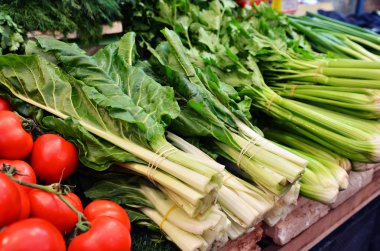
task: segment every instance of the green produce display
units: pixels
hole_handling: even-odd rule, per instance
[[[34,1],[1,1],[0,26],[1,47],[4,55],[0,55],[0,119],[13,119],[30,142],[24,154],[14,157],[4,150],[0,157],[4,159],[0,177],[9,183],[19,179],[15,171],[28,164],[22,161],[30,154],[30,169],[45,186],[36,183],[36,178],[20,181],[22,185],[36,188],[30,200],[36,207],[30,209],[31,214],[47,220],[73,240],[67,242],[69,251],[81,250],[90,244],[94,250],[101,239],[110,251],[114,248],[145,250],[209,250],[218,248],[250,231],[263,221],[272,226],[285,217],[295,205],[299,195],[327,204],[333,203],[340,191],[347,188],[352,161],[370,163],[380,161],[380,108],[378,104],[380,84],[380,36],[312,13],[305,18],[278,13],[265,4],[242,9],[232,0],[194,1],[94,1],[43,1],[42,5]],[[123,16],[125,34],[90,56],[77,45],[48,37],[37,37],[23,45],[21,25],[26,32],[36,28],[43,31],[54,30],[66,33],[76,30],[85,38],[96,38],[100,23],[109,23]],[[71,222],[61,222],[59,212],[50,220],[38,209],[38,192],[57,199]],[[56,140],[67,152],[67,159],[55,159],[43,152],[43,139]],[[80,200],[67,186],[55,184],[62,181],[77,186],[84,205],[93,200],[84,210]],[[102,231],[113,224],[118,242],[114,245]],[[19,210],[10,222],[2,222],[2,227],[16,222],[22,208],[21,197],[14,188]],[[103,202],[115,208],[116,212],[96,212]],[[12,139],[0,140],[0,149],[8,149]],[[0,123],[0,132],[12,133]],[[132,240],[121,238],[131,232]],[[87,7],[76,12],[78,4]],[[132,232],[135,228],[142,233],[137,236]],[[361,171],[359,163],[354,171]],[[111,218],[113,213],[121,218]],[[165,237],[175,244],[167,243]]]

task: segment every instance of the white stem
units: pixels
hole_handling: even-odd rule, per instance
[[[219,193],[218,202],[231,213],[238,218],[247,226],[251,226],[256,219],[259,215],[260,214],[256,211],[248,204],[243,200],[235,193],[231,190],[224,186],[222,186],[222,187],[219,191]]]
[[[222,165],[217,162],[201,150],[188,142],[180,137],[170,132],[167,133],[167,138],[173,142],[173,144],[185,152],[189,153],[193,155],[203,162],[207,163],[211,167],[220,172],[224,170],[224,165]]]
[[[190,187],[178,180],[169,175],[165,174],[158,170],[155,170],[151,175],[155,182],[159,183],[162,186],[176,193],[183,198],[189,203],[195,206],[200,202],[202,198],[206,196],[205,194],[202,194]],[[134,163],[119,163],[118,165],[146,176],[150,175],[151,170],[148,166],[140,164]]]
[[[157,225],[161,225],[163,230],[170,238],[181,250],[186,251],[203,251],[207,250],[208,246],[207,242],[201,237],[187,232],[177,227],[171,223],[167,221],[162,222],[164,219],[162,215],[153,209],[147,208],[143,208],[141,211],[154,221]]]
[[[246,232],[246,228],[241,227],[241,226],[233,221],[231,221],[231,226],[228,231],[228,235],[231,240],[235,240],[236,239],[242,235]]]
[[[162,215],[167,215],[167,220],[178,227],[187,232],[192,233],[198,235],[202,235],[206,231],[214,228],[218,224],[221,219],[221,215],[211,212],[204,219],[190,218],[181,208],[177,207],[173,201],[165,197],[164,194],[152,188],[146,186],[142,186],[141,190],[148,199],[154,206],[158,212]]]

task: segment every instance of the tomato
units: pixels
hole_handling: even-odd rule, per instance
[[[78,220],[77,214],[71,209],[55,194],[36,189],[29,192],[29,197],[31,208],[30,216],[32,217],[45,219],[57,227],[60,232],[64,234],[68,234],[75,226]],[[73,193],[69,193],[63,197],[79,211],[83,213],[83,207],[81,202],[79,198]]]
[[[22,126],[21,120],[15,113],[8,111],[0,111],[0,159],[23,159],[27,157],[30,153],[32,149],[33,145],[33,139],[31,134],[24,130]]]
[[[31,164],[38,178],[42,181],[46,183],[56,183],[67,178],[69,176],[75,171],[79,163],[77,150],[74,144],[71,143],[58,135],[52,134],[44,134],[37,139],[34,145],[31,156]]]
[[[12,110],[11,106],[7,100],[1,97],[0,98],[0,111],[12,111]]]
[[[246,8],[244,7],[249,6],[252,4],[251,1],[252,0],[236,0],[237,4],[240,4],[238,5],[242,8]]]
[[[20,194],[15,183],[8,177],[3,173],[0,172],[0,229],[5,226],[18,220],[20,216],[21,210],[21,201]]]
[[[28,195],[28,192],[25,190],[20,186],[16,186],[19,192],[20,196],[20,202],[21,208],[18,220],[28,219],[30,212],[30,203]]]
[[[122,207],[115,203],[111,201],[107,200],[96,200],[88,204],[84,210],[84,214],[86,217],[90,222],[94,220],[96,218],[100,216],[108,216],[116,219],[123,223],[128,229],[130,232],[131,226],[130,221],[128,215]]]
[[[113,251],[127,251],[131,250],[131,239],[130,234],[126,226],[118,220],[111,217],[105,216],[101,216],[94,219],[91,223],[91,228],[86,232],[79,235],[73,239],[69,246],[68,251],[102,251],[106,250]]]
[[[5,164],[13,166],[16,168],[17,174],[13,176],[13,177],[18,179],[22,181],[28,182],[34,184],[36,184],[36,176],[34,171],[30,165],[23,161],[19,160],[0,160],[0,164],[2,167],[4,163]],[[20,186],[29,193],[30,189],[31,188],[24,186]]]
[[[0,233],[0,251],[34,251],[36,250],[41,251],[66,251],[66,245],[64,240],[61,234],[52,224],[45,220],[41,219],[35,219],[31,218],[33,219],[28,219],[17,222],[7,227],[4,231]]]

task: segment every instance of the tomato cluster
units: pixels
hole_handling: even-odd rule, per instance
[[[33,138],[30,132],[26,131],[23,127],[22,121],[17,114],[12,112],[11,107],[7,101],[0,97],[0,192],[0,251],[29,251],[33,250],[56,251],[91,251],[95,250],[126,251],[131,250],[131,242],[130,233],[131,227],[128,215],[122,207],[113,202],[105,200],[97,200],[90,203],[84,209],[80,198],[72,192],[63,192],[59,190],[52,190],[52,184],[59,183],[74,173],[79,163],[78,152],[74,144],[55,134],[45,134],[39,137],[33,143]],[[86,218],[90,226],[72,239],[67,249],[65,239],[72,233],[78,222]],[[36,184],[38,183],[47,184],[46,186]]]

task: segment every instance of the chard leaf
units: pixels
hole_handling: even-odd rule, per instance
[[[135,44],[134,37],[134,33],[130,32],[123,36],[121,40],[117,43],[108,45],[108,46],[98,51],[94,56],[95,62],[117,83],[124,93],[130,97],[136,105],[143,108],[145,112],[152,116],[165,127],[169,124],[171,120],[175,118],[179,115],[180,109],[175,99],[173,88],[167,86],[163,86],[157,82],[145,72],[142,64],[137,64],[134,66],[128,64],[133,62],[133,57]]]
[[[125,63],[129,65],[133,65],[136,53],[136,49],[135,42],[136,33],[132,32],[128,32],[123,36],[121,38],[117,43],[118,51],[118,55],[121,60]]]
[[[38,107],[62,119],[70,117],[77,121],[88,130],[106,140],[113,138],[120,142],[119,147],[123,146],[122,142],[129,137],[137,141],[138,139],[133,138],[135,134],[131,135],[127,133],[130,129],[127,124],[118,119],[111,117],[106,109],[98,106],[88,96],[96,99],[99,94],[94,88],[85,85],[81,82],[67,75],[54,65],[41,57],[34,55],[26,55],[22,56],[8,54],[10,55],[0,56],[0,86],[6,89],[18,98],[28,103]],[[106,168],[110,164],[103,161],[101,169]],[[127,157],[117,154],[118,158],[122,159]],[[94,141],[89,147],[97,144],[96,140],[92,140]],[[62,129],[63,133],[67,129]],[[56,129],[60,129],[58,125]]]
[[[81,81],[89,88],[88,97],[98,106],[106,109],[111,117],[125,122],[129,124],[129,128],[138,127],[133,130],[129,130],[129,134],[137,133],[134,138],[142,140],[144,137],[149,141],[164,134],[164,129],[151,115],[146,113],[143,108],[136,105],[131,98],[122,91],[120,87],[103,69],[99,68],[95,60],[89,56],[75,44],[70,44],[59,41],[52,38],[40,37],[36,39],[38,45],[43,51],[54,55],[66,73]]]

